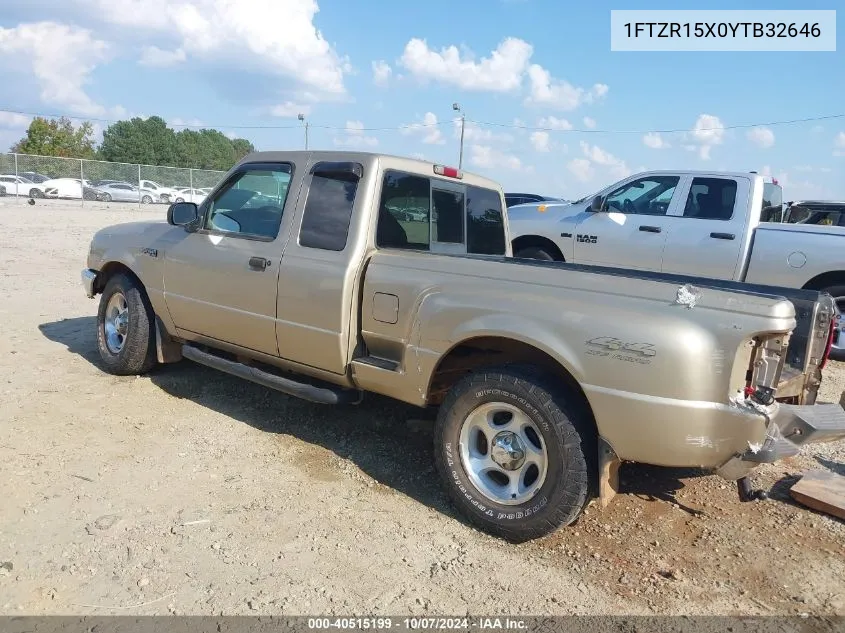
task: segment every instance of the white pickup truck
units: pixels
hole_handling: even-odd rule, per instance
[[[835,298],[841,314],[845,309],[845,227],[765,222],[773,209],[778,216],[782,206],[782,190],[778,182],[753,172],[651,171],[635,174],[596,193],[571,203],[540,202],[513,206],[508,211],[513,251],[515,257],[560,261],[599,266],[679,274],[685,276],[825,291]],[[845,360],[845,337],[840,314],[832,345],[831,359]]]

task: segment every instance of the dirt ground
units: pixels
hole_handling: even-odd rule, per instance
[[[845,442],[812,447],[797,458],[761,470],[754,483],[774,492],[770,501],[742,504],[733,485],[700,473],[632,466],[622,468],[622,492],[605,511],[593,506],[576,524],[540,541],[514,547],[469,528],[449,506],[434,473],[431,457],[431,424],[410,407],[375,397],[347,411],[302,402],[186,361],[140,378],[116,378],[101,371],[95,344],[96,302],[85,298],[79,279],[91,233],[106,224],[164,216],[164,208],[39,201],[35,206],[0,200],[0,402],[0,614],[429,614],[845,614],[845,523],[793,504],[787,489],[803,469],[821,468],[845,475]],[[833,363],[826,372],[822,401],[838,402],[845,385],[845,366]]]

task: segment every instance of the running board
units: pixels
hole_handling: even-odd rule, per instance
[[[204,365],[301,399],[320,404],[358,404],[361,400],[361,392],[356,390],[348,389],[322,382],[314,381],[314,383],[302,382],[274,374],[203,351],[191,345],[185,344],[182,348],[182,356],[199,364]]]

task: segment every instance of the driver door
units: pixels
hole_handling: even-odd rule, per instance
[[[293,165],[289,163],[248,163],[232,173],[224,184],[200,206],[201,224],[198,230],[181,235],[178,242],[166,250],[164,270],[165,301],[180,335],[190,340],[206,337],[277,357],[276,324],[277,287],[281,257],[290,231],[290,219],[297,196],[288,196],[291,185],[299,187],[299,179],[292,182]]]
[[[677,204],[679,177],[667,175],[652,175],[630,180],[607,195],[601,212],[590,213],[575,227],[574,244],[575,263],[654,271],[661,271],[663,252],[667,238],[669,224],[665,217],[669,209]]]

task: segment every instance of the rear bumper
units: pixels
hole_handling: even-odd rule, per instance
[[[768,427],[765,439],[762,444],[752,445],[743,453],[733,457],[715,471],[718,475],[731,480],[740,479],[762,463],[773,463],[799,453],[802,446],[809,444],[830,442],[845,439],[845,409],[839,404],[791,405],[781,404]]]

